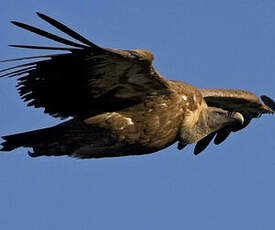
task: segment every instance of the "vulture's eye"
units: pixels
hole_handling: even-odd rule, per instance
[[[222,116],[226,114],[225,113],[220,111],[218,111],[214,112],[218,115]]]

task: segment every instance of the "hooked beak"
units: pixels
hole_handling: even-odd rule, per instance
[[[235,122],[240,123],[237,125],[241,125],[244,124],[244,118],[242,114],[238,112],[234,112],[230,114],[230,116],[233,120],[234,123],[237,123]]]

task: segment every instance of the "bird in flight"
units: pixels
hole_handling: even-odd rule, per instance
[[[20,95],[27,105],[37,108],[43,108],[46,114],[63,119],[71,118],[56,126],[27,132],[4,136],[1,151],[11,151],[20,147],[28,147],[33,149],[29,153],[30,157],[66,155],[81,158],[94,158],[149,154],[165,148],[177,142],[179,151],[187,145],[195,143],[194,154],[198,154],[205,149],[214,138],[214,144],[221,144],[232,132],[236,132],[246,127],[253,118],[257,118],[264,114],[275,114],[275,102],[267,96],[261,96],[262,101],[252,93],[244,90],[218,89],[200,89],[183,82],[164,79],[152,65],[154,57],[149,51],[144,49],[126,50],[103,48],[93,43],[63,24],[50,17],[37,12],[39,17],[77,41],[72,41],[21,22],[13,21],[14,25],[62,44],[62,47],[52,47],[28,45],[10,45],[19,48],[63,51],[64,53],[4,60],[0,62],[10,62],[32,60],[26,63],[14,66],[0,71],[1,77],[17,77],[17,88]]]

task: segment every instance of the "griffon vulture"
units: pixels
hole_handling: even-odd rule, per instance
[[[200,89],[183,82],[168,80],[162,77],[152,65],[154,57],[149,51],[143,49],[123,50],[103,48],[93,43],[59,22],[41,13],[37,13],[39,17],[79,42],[75,42],[23,23],[12,21],[14,25],[60,43],[68,47],[48,47],[28,45],[11,45],[20,48],[68,51],[60,54],[20,58],[1,61],[7,62],[31,59],[35,61],[1,70],[1,77],[17,77],[17,88],[22,99],[27,102],[29,107],[44,108],[44,112],[55,117],[71,119],[53,127],[5,136],[1,151],[9,151],[21,147],[29,147],[34,150],[28,154],[32,157],[66,155],[81,158],[95,158],[145,154],[156,152],[178,142],[178,150],[189,144],[196,143],[194,155],[204,150],[213,138],[215,144],[219,144],[225,140],[231,132],[239,131],[248,125],[253,118],[257,118],[266,113],[275,113],[275,102],[267,96],[262,96],[262,101],[251,92],[240,90],[210,89]]]

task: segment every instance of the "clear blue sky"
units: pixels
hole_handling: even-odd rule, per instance
[[[275,148],[274,133],[275,117],[266,115],[260,119],[254,120],[248,128],[232,136],[221,146],[210,145],[207,150],[198,156],[192,155],[193,145],[179,152],[174,146],[154,154],[144,156],[94,160],[78,160],[66,157],[50,158],[45,157],[33,159],[28,156],[25,149],[0,154],[0,229],[10,230],[19,229],[39,230],[104,229],[164,229],[213,230],[246,229],[255,230],[275,228]],[[16,28],[9,23],[10,20],[18,20],[54,30],[37,18],[34,11],[40,11],[64,22],[98,44],[107,47],[130,49],[135,48],[147,48],[155,54],[155,66],[165,78],[185,81],[198,87],[219,88],[238,88],[252,91],[258,95],[265,94],[275,98],[275,0],[184,0],[156,1],[103,0],[83,1],[62,0],[58,1],[11,0],[1,2],[0,17],[0,59],[12,58],[20,56],[35,55],[41,52],[14,49],[6,46],[15,43],[50,45],[54,43]],[[17,94],[14,79],[0,79],[0,136],[53,125],[60,121],[43,114],[42,111],[26,107]],[[8,65],[0,65],[2,69]]]

